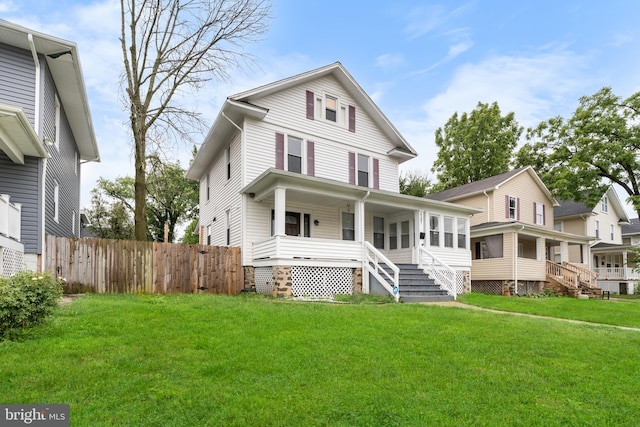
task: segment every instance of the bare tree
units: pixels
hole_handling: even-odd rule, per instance
[[[213,79],[227,79],[230,71],[249,58],[241,49],[244,43],[255,41],[267,31],[270,6],[268,0],[121,0],[121,46],[124,62],[123,87],[123,101],[129,112],[129,119],[134,143],[135,161],[135,236],[137,240],[147,240],[146,197],[146,171],[147,149],[152,148],[157,149],[172,139],[190,141],[193,134],[202,130],[205,124],[198,113],[180,105],[179,97],[194,93],[202,87],[204,83]]]

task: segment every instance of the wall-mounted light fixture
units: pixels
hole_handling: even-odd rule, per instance
[[[43,139],[43,143],[47,146],[53,146],[53,143],[51,139],[47,136],[46,135]]]
[[[319,220],[317,219],[314,220],[314,225],[317,226],[319,225]]]

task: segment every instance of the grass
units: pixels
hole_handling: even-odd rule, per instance
[[[498,295],[492,295],[477,293],[472,293],[459,296],[460,302],[487,308],[512,312],[517,312],[568,319],[622,326],[640,328],[640,301],[631,299],[627,300],[616,299],[606,300],[595,299],[581,300],[570,298],[553,297],[549,298],[505,297]]]
[[[183,426],[190,425],[365,426],[402,425],[474,426],[635,425],[640,416],[640,400],[637,396],[640,379],[640,333],[595,326],[589,326],[448,307],[405,304],[330,304],[296,303],[242,296],[184,295],[158,296],[113,295],[88,295],[59,310],[49,323],[30,332],[21,341],[0,343],[0,403],[69,403],[72,426]]]

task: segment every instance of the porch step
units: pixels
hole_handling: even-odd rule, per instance
[[[426,274],[415,264],[396,264],[400,270],[399,275],[399,293],[401,302],[429,302],[450,301],[454,299],[453,296],[448,295],[447,291],[443,290]],[[388,273],[393,274],[390,269],[383,266]]]

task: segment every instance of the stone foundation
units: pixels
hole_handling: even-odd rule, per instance
[[[288,297],[292,297],[293,295],[292,291],[291,270],[291,266],[273,266],[273,280],[274,286],[273,291],[273,295],[279,298]]]
[[[244,288],[246,289],[250,289],[255,288],[255,268],[252,266],[244,266]]]
[[[353,291],[352,289],[353,294],[362,293],[362,268],[354,268],[353,271]]]
[[[470,271],[463,271],[463,294],[467,294],[471,292],[471,278]]]

